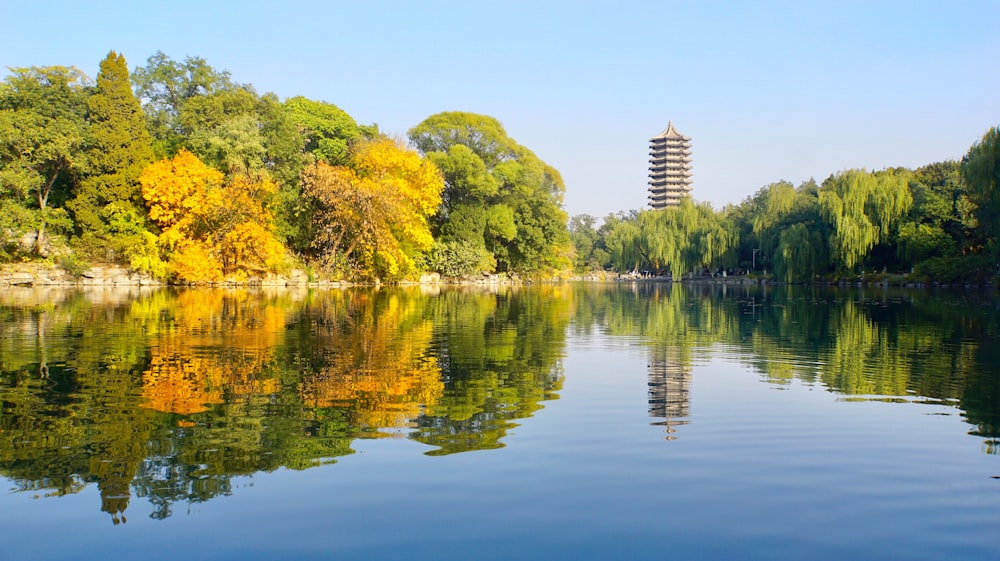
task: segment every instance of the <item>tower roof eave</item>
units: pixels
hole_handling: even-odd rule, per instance
[[[667,127],[658,135],[651,140],[662,138],[673,138],[685,140],[690,140],[690,138],[683,135],[678,132],[673,126],[672,121],[668,121]]]

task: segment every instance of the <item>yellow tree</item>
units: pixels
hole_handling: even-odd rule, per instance
[[[359,144],[352,153],[351,167],[333,166],[318,161],[303,172],[303,192],[313,206],[313,246],[327,268],[351,267],[356,275],[375,277],[397,277],[414,270],[414,259],[420,252],[430,249],[433,242],[427,219],[440,205],[444,181],[436,167],[396,141],[384,138]]]
[[[218,280],[226,276],[244,278],[251,274],[259,274],[277,269],[284,257],[284,246],[276,239],[273,216],[265,205],[276,191],[276,185],[265,177],[252,178],[237,174],[225,183],[223,174],[206,166],[195,156],[182,148],[177,155],[148,166],[140,177],[143,195],[151,218],[161,229],[159,244],[166,254],[172,273],[180,280],[196,282]]]

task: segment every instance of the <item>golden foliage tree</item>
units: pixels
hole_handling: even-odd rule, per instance
[[[439,207],[444,183],[436,167],[396,141],[385,138],[357,145],[352,155],[351,167],[330,165],[322,162],[315,163],[303,172],[303,192],[313,205],[313,248],[328,269],[346,269],[359,276],[395,278],[414,270],[414,258],[434,244],[427,219]]]
[[[178,279],[191,282],[219,280],[224,277],[245,278],[252,274],[258,275],[278,268],[284,257],[284,247],[276,238],[273,216],[267,207],[267,202],[277,191],[275,184],[265,177],[251,178],[237,174],[225,183],[223,174],[206,166],[195,156],[182,148],[177,155],[148,166],[140,178],[143,196],[151,218],[162,229],[158,242],[167,255],[171,271]]]

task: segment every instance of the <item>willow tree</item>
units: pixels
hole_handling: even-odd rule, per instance
[[[675,278],[699,268],[731,265],[735,257],[734,251],[738,243],[739,236],[731,224],[718,214],[706,203],[695,203],[689,198],[684,198],[677,207],[641,212],[633,219],[620,221],[609,233],[607,241],[613,264],[618,270],[631,271],[642,269],[670,272]]]
[[[734,223],[721,213],[716,212],[709,203],[698,203],[694,205],[697,215],[691,248],[691,260],[694,265],[706,268],[722,267],[728,268],[736,264],[737,257],[736,250],[739,244],[739,234]]]
[[[639,246],[639,242],[641,231],[637,223],[637,219],[629,219],[618,222],[609,232],[606,239],[606,244],[610,253],[611,264],[617,270],[623,272],[636,272],[645,265],[646,259]]]
[[[894,223],[907,212],[912,203],[912,196],[909,189],[907,171],[888,170],[879,172],[870,172],[863,170],[848,170],[830,177],[819,191],[819,200],[822,217],[831,225],[833,232],[830,238],[830,247],[835,261],[845,269],[851,269],[860,264],[869,251],[878,244],[888,240]]]
[[[758,193],[759,207],[753,217],[753,233],[759,234],[775,225],[782,217],[792,210],[796,196],[796,192],[792,184],[785,181],[769,184]]]
[[[826,241],[821,233],[817,231],[812,231],[803,223],[796,223],[781,232],[775,253],[774,262],[774,271],[777,278],[785,282],[809,281],[821,270],[827,261],[826,250]]]
[[[759,250],[761,257],[766,256],[771,259],[775,255],[780,234],[787,226],[785,219],[793,209],[797,193],[792,185],[784,180],[764,187],[757,192],[751,201],[751,232],[758,242],[753,248]],[[751,256],[751,264],[762,259],[754,260]]]
[[[993,127],[985,133],[982,139],[971,147],[962,162],[962,176],[970,188],[971,194],[978,205],[978,218],[986,233],[995,258],[1000,258],[1000,197],[1000,127]]]

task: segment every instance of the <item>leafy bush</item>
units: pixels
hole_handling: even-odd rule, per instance
[[[430,269],[446,277],[458,277],[474,275],[494,271],[496,264],[493,255],[485,249],[467,241],[457,242],[436,243],[427,257],[427,264]]]
[[[981,283],[989,280],[995,275],[996,265],[990,256],[980,255],[972,255],[968,256],[948,257],[938,257],[925,260],[914,267],[913,278],[927,282],[952,283]]]
[[[82,260],[74,253],[67,253],[57,258],[57,265],[65,271],[74,277],[80,278],[89,267],[88,263],[86,261]]]

